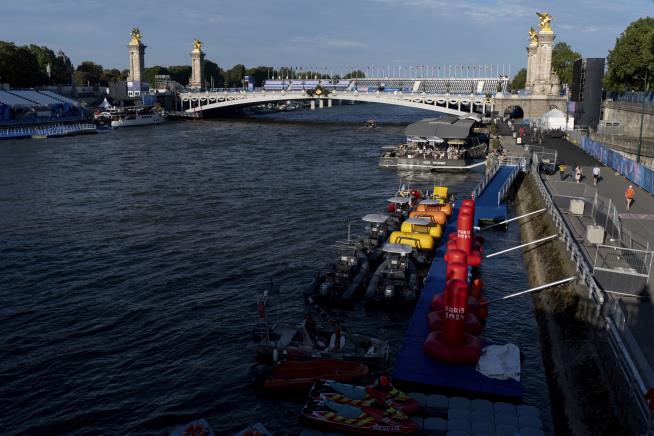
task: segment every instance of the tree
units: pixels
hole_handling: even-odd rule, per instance
[[[582,57],[581,55],[573,50],[566,42],[559,42],[554,47],[552,51],[552,67],[558,76],[561,84],[572,84],[572,70],[574,61]]]
[[[243,83],[242,82],[245,75],[245,70],[246,72],[245,66],[241,64],[237,64],[230,69],[225,72],[226,78],[226,82],[227,82],[226,86],[233,87],[241,87]]]
[[[215,63],[209,60],[204,60],[204,76],[203,80],[207,83],[207,87],[211,87],[213,84],[213,87],[218,88],[223,87],[224,83],[224,71]]]
[[[654,18],[647,17],[639,19],[631,23],[617,39],[614,49],[609,51],[607,60],[608,72],[605,81],[606,88],[614,90],[637,90],[641,91],[645,89],[645,76],[648,75],[650,84],[654,74]]]
[[[164,67],[160,66],[154,66],[152,67],[144,68],[143,80],[149,83],[151,87],[154,87],[156,82],[155,77],[157,75],[165,75],[169,74],[168,69]]]
[[[515,75],[510,85],[511,89],[511,90],[515,90],[524,89],[526,84],[526,80],[527,72],[526,68],[521,68]]]
[[[74,78],[75,84],[81,86],[89,84],[98,84],[103,73],[103,67],[100,65],[90,61],[83,61],[77,68],[74,74]]]
[[[116,81],[125,81],[127,76],[123,74],[120,70],[116,69],[105,69],[102,74],[100,78],[100,82],[102,85],[106,85],[111,82]]]
[[[168,72],[173,80],[183,85],[187,85],[190,79],[192,70],[191,66],[187,65],[182,65],[180,66],[172,66],[168,67]]]
[[[255,87],[263,86],[263,84],[268,78],[273,67],[263,66],[258,66],[256,67],[250,68],[246,70],[246,74],[254,79]]]
[[[365,73],[363,71],[359,70],[354,70],[344,75],[344,79],[360,78],[364,78],[365,77]]]

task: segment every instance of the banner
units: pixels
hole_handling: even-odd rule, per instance
[[[591,155],[604,164],[618,172],[651,194],[654,194],[654,171],[630,159],[625,157],[601,143],[594,141],[584,135],[581,139],[581,148],[586,152]]]

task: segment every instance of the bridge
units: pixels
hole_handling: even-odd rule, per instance
[[[386,104],[427,110],[455,115],[462,117],[473,117],[478,119],[495,111],[495,98],[507,92],[508,78],[503,76],[497,78],[374,78],[339,80],[267,80],[262,88],[243,90],[192,91],[179,93],[183,111],[194,113],[238,107],[289,101],[309,100],[313,109],[318,102],[319,107],[324,107],[325,100],[330,107],[333,100],[352,101]]]

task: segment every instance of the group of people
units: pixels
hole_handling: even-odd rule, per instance
[[[583,171],[580,165],[575,164],[571,175],[574,179],[576,183],[580,183],[583,178]],[[600,179],[600,168],[597,166],[595,166],[592,171],[593,179],[593,186],[597,186]],[[563,182],[567,176],[565,173],[567,167],[564,162],[559,162],[559,168],[560,178]]]
[[[630,208],[634,201],[634,197],[635,193],[633,185],[629,185],[625,192],[626,210],[630,210]],[[580,183],[583,178],[583,171],[580,165],[575,164],[572,174],[576,183]],[[600,170],[599,166],[595,166],[592,171],[593,179],[593,186],[597,186],[600,179]],[[559,168],[560,178],[563,182],[567,176],[565,173],[567,168],[564,162],[559,162]]]

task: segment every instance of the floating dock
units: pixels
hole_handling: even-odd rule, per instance
[[[476,371],[475,365],[457,365],[440,362],[425,355],[422,348],[429,332],[427,316],[430,312],[431,301],[436,294],[441,293],[445,286],[446,264],[443,258],[446,250],[446,242],[449,234],[456,231],[456,223],[461,201],[457,201],[453,213],[444,229],[440,247],[436,251],[435,257],[427,276],[424,288],[418,301],[396,360],[392,378],[398,382],[410,384],[412,388],[451,394],[473,394],[479,397],[507,399],[513,401],[519,401],[522,396],[522,385],[514,380],[498,380],[489,378]],[[497,199],[502,197],[501,191],[514,180],[519,168],[513,166],[499,167],[495,175],[486,186],[476,203],[475,221],[489,217],[506,219],[507,213],[506,205],[502,203],[496,205]]]

